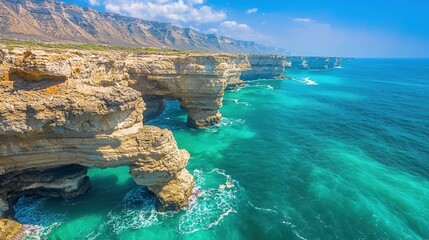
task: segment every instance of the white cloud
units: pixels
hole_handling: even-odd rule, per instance
[[[95,6],[96,6],[100,5],[99,1],[97,0],[89,0],[90,5]]]
[[[147,20],[172,23],[177,26],[184,27],[188,27],[201,29],[204,33],[221,35],[243,40],[250,40],[260,42],[266,42],[269,36],[259,34],[248,25],[243,23],[238,23],[232,20],[226,20],[227,16],[226,11],[213,8],[206,4],[206,0],[86,0],[91,3],[98,2],[106,11]],[[258,8],[253,8],[247,10],[248,14],[258,12]]]
[[[226,13],[221,10],[215,10],[209,6],[204,5],[204,0],[88,0],[91,4],[98,1],[108,11],[124,15],[143,19],[164,22],[169,22],[177,25],[190,24],[200,24],[216,22],[220,22],[226,19],[227,17]]]
[[[263,35],[259,33],[250,27],[249,25],[230,20],[231,21],[224,21],[219,24],[218,34],[240,40],[245,40],[254,41],[262,43],[267,43],[267,45],[271,38],[267,35]]]
[[[121,10],[119,6],[110,4],[106,4],[105,7],[106,10],[110,12],[116,13],[120,13]]]
[[[210,34],[214,34],[219,32],[219,30],[215,28],[212,28],[208,29],[204,32]]]
[[[255,13],[258,11],[258,8],[250,8],[252,9],[248,9],[246,12],[246,14],[250,14]]]
[[[228,28],[234,30],[251,30],[251,28],[246,24],[240,24],[235,21],[225,21],[220,24],[223,27]]]
[[[290,21],[294,22],[303,23],[308,23],[313,21],[312,19],[308,18],[290,18],[289,17]]]

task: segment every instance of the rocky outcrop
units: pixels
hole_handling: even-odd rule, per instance
[[[23,225],[15,221],[8,219],[0,219],[0,239],[5,240],[15,240],[22,239],[25,237],[25,233],[23,227]]]
[[[0,199],[0,219],[6,217],[6,216],[5,212],[6,213],[8,212],[10,207],[8,202],[5,200],[1,198]]]
[[[287,59],[290,63],[290,67],[293,68],[299,69],[314,70],[320,70],[338,67],[341,65],[343,58],[337,57],[288,57]]]
[[[248,55],[248,59],[251,66],[251,68],[242,72],[241,79],[244,80],[270,79],[279,79],[283,78],[283,75],[285,71],[285,68],[288,64],[285,56],[277,55]]]
[[[0,26],[1,38],[48,42],[105,44],[123,46],[181,49],[199,51],[222,52],[249,53],[267,54],[283,52],[283,50],[248,41],[241,41],[214,34],[204,34],[189,28],[181,28],[168,23],[163,23],[122,16],[117,14],[99,12],[89,8],[85,8],[55,0],[1,0],[0,5]]]
[[[86,193],[90,187],[89,178],[86,176],[87,172],[87,168],[79,165],[67,165],[61,167],[39,170],[41,169],[28,169],[9,172],[0,176],[0,199],[6,199],[4,200],[0,200],[0,211],[8,215],[12,215],[12,206],[18,198],[24,195],[37,195],[49,197],[53,197],[72,198]]]
[[[0,48],[0,204],[2,214],[9,209],[9,204],[22,194],[34,194],[59,197],[73,197],[86,192],[90,186],[86,171],[87,167],[105,168],[126,165],[130,166],[130,173],[137,184],[146,186],[157,195],[159,208],[165,210],[177,210],[187,205],[194,183],[193,177],[185,168],[190,157],[186,150],[179,150],[171,131],[143,125],[145,105],[144,99],[148,99],[152,106],[151,115],[158,115],[156,103],[168,99],[178,99],[183,107],[189,110],[188,122],[193,126],[202,127],[217,123],[221,117],[219,110],[225,88],[229,82],[239,78],[241,70],[249,67],[247,59],[242,56],[219,54],[192,54],[105,52],[65,50],[19,48]]]
[[[162,112],[164,99],[176,99],[180,101],[182,107],[188,110],[189,114],[188,122],[191,126],[204,127],[218,123],[221,117],[219,109],[222,105],[222,98],[226,86],[234,81],[238,81],[242,70],[250,68],[247,58],[239,55],[227,54],[191,53],[144,53],[106,52],[42,50],[36,50],[16,49],[12,51],[2,50],[3,58],[3,67],[0,71],[0,78],[13,80],[16,86],[25,84],[29,87],[45,88],[53,92],[55,88],[53,82],[60,83],[67,79],[68,84],[91,86],[102,86],[106,87],[119,86],[131,88],[141,93],[148,106],[148,112],[144,114],[149,118]],[[25,79],[41,78],[37,86],[32,82],[25,81]]]
[[[85,168],[73,166],[78,165],[86,167],[109,167],[129,165],[133,171],[140,171],[140,175],[132,174],[136,182],[140,182],[139,178],[145,179],[145,186],[153,186],[161,188],[172,180],[177,179],[176,175],[185,170],[189,155],[185,150],[179,150],[170,131],[142,125],[144,105],[140,93],[130,88],[121,86],[112,87],[90,86],[85,84],[77,85],[68,80],[60,81],[51,76],[60,76],[47,69],[43,74],[49,73],[49,77],[36,79],[40,72],[27,70],[20,78],[11,73],[10,80],[1,82],[0,99],[2,99],[0,107],[0,137],[1,162],[0,169],[2,182],[1,193],[3,199],[8,201],[16,195],[25,194],[34,194],[63,197],[72,197],[85,192],[89,187]],[[188,192],[193,188],[192,182],[183,189],[176,189],[177,193]],[[180,198],[181,202],[176,202],[175,210],[187,204],[187,199]],[[36,76],[30,81],[29,76]],[[158,196],[162,198],[161,191]]]
[[[188,110],[188,125],[195,127],[205,127],[219,123],[221,116],[219,112],[226,87],[241,83],[242,70],[248,78],[274,78],[282,75],[285,64],[284,57],[276,56],[163,52],[131,52],[111,51],[107,52],[21,47],[0,47],[0,215],[10,213],[12,204],[18,197],[28,194],[67,198],[84,194],[90,187],[89,178],[85,175],[88,167],[104,168],[129,165],[131,175],[137,184],[147,187],[158,196],[157,207],[162,210],[178,210],[187,205],[194,185],[193,176],[185,169],[190,157],[187,151],[179,149],[170,130],[144,125],[144,121],[160,114],[164,107],[164,100],[175,99],[180,102],[181,107]]]

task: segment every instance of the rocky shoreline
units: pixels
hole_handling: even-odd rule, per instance
[[[156,207],[161,211],[178,211],[187,206],[194,187],[194,178],[186,168],[190,155],[186,150],[179,149],[171,131],[152,126],[146,126],[145,122],[160,115],[164,110],[164,100],[178,100],[181,107],[188,112],[188,127],[203,128],[218,124],[222,117],[220,111],[225,90],[244,86],[247,81],[262,79],[282,79],[287,78],[284,74],[287,68],[310,69],[327,69],[341,63],[340,58],[325,58],[287,57],[279,55],[254,55],[178,52],[135,52],[115,50],[104,51],[48,48],[24,46],[0,46],[0,235],[1,239],[20,239],[25,230],[23,225],[14,221],[13,206],[20,197],[26,195],[37,195],[49,197],[71,198],[85,194],[92,187],[87,172],[87,168],[105,168],[129,165],[129,172],[136,184],[146,187],[157,196]]]
[[[130,174],[138,185],[145,186],[157,196],[159,211],[179,210],[187,205],[194,185],[193,176],[185,169],[190,156],[188,151],[179,149],[170,130],[144,125],[144,122],[162,113],[165,99],[177,99],[182,107],[188,111],[188,123],[190,127],[202,128],[217,124],[223,116],[219,113],[225,88],[243,84],[242,75],[246,80],[264,77],[281,78],[286,66],[284,57],[269,55],[250,55],[199,53],[146,53],[111,51],[90,51],[66,49],[52,49],[28,47],[8,47],[0,45],[0,218],[13,216],[12,206],[20,196],[34,194],[43,196],[69,198],[85,194],[90,188],[90,180],[86,175],[88,167],[104,168],[120,166],[130,166]]]

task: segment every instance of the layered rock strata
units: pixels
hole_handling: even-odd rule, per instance
[[[188,125],[195,127],[205,127],[219,123],[221,117],[220,110],[225,87],[241,85],[242,79],[278,78],[282,76],[286,64],[284,56],[277,56],[160,52],[144,53],[112,51],[107,52],[19,47],[0,47],[0,218],[11,212],[11,205],[18,197],[28,194],[67,198],[83,194],[91,187],[86,172],[88,167],[104,168],[129,165],[131,175],[136,183],[147,187],[158,196],[157,207],[162,210],[178,210],[187,205],[194,185],[194,178],[185,168],[190,157],[186,151],[179,149],[171,132],[142,124],[163,112],[165,100],[174,99],[179,101],[182,108],[188,110]]]
[[[33,169],[9,172],[0,176],[0,212],[6,213],[8,215],[13,215],[12,206],[20,196],[27,195],[36,195],[52,197],[72,198],[84,194],[89,190],[90,186],[89,178],[86,176],[87,168],[79,165],[67,165],[61,167],[41,170],[39,169]]]
[[[60,82],[66,79],[68,83],[79,84],[84,84],[92,86],[119,86],[130,87],[142,94],[143,98],[147,101],[148,111],[145,115],[149,118],[158,115],[163,109],[163,100],[168,99],[175,99],[180,101],[181,106],[189,112],[188,122],[191,126],[200,127],[206,127],[218,123],[221,116],[218,109],[222,106],[222,99],[225,87],[238,81],[242,71],[251,67],[246,57],[242,55],[197,53],[142,53],[74,51],[34,50],[16,49],[12,52],[6,49],[1,52],[4,57],[2,70],[0,70],[0,78],[10,79],[19,76],[23,78],[48,78]],[[39,72],[40,76],[29,76],[29,72]],[[43,82],[42,84],[51,84]]]
[[[85,85],[75,85],[66,80],[62,83],[56,80],[41,78],[37,81],[23,80],[15,76],[10,80],[1,82],[0,98],[3,102],[0,106],[0,136],[1,162],[0,169],[2,184],[0,193],[3,200],[10,201],[15,196],[22,194],[36,194],[48,196],[71,197],[84,193],[89,186],[85,168],[74,166],[95,167],[102,168],[129,165],[136,183],[144,182],[145,186],[156,187],[159,191],[155,193],[163,203],[163,189],[173,180],[179,180],[179,173],[187,172],[185,168],[190,155],[184,150],[179,150],[170,131],[142,125],[144,104],[140,93],[128,87],[96,87]],[[193,176],[188,175],[187,185],[178,185],[174,193],[182,197],[169,208],[177,210],[186,205],[193,186]],[[26,84],[20,83],[19,80],[32,82],[31,88]],[[39,72],[26,72],[26,75],[38,76]],[[41,83],[55,85],[45,88],[41,87]]]
[[[285,71],[286,66],[289,66],[285,56],[277,55],[248,55],[248,59],[251,66],[249,70],[245,70],[242,72],[241,79],[244,80],[270,79],[279,79],[283,78],[283,75]]]
[[[194,183],[193,177],[185,168],[190,157],[186,150],[179,150],[171,131],[143,125],[144,115],[157,115],[164,99],[178,99],[183,107],[189,110],[188,122],[195,127],[205,127],[219,122],[221,116],[219,112],[225,87],[240,76],[241,70],[249,67],[247,59],[242,56],[221,54],[192,54],[107,52],[19,48],[8,49],[0,47],[0,211],[2,215],[10,209],[10,204],[18,197],[24,194],[34,194],[59,197],[72,197],[86,192],[90,186],[86,171],[87,166],[102,168],[128,165],[132,176],[137,184],[146,186],[158,196],[158,208],[165,210],[177,210],[187,205]],[[151,112],[144,114],[145,107],[144,98],[151,104]]]

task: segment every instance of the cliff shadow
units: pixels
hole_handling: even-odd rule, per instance
[[[63,83],[67,80],[67,77],[63,75],[49,74],[50,73],[41,72],[33,71],[35,72],[28,71],[24,71],[20,69],[12,69],[9,73],[9,77],[10,81],[14,82],[13,88],[16,92],[16,90],[41,90],[50,88],[59,85]]]
[[[155,126],[162,128],[166,128],[171,130],[174,129],[184,129],[188,128],[187,122],[188,112],[186,109],[181,106],[179,100],[174,100],[168,99],[163,101],[164,105],[163,106],[163,111],[161,111],[159,115],[145,122],[146,125],[150,125]]]
[[[137,185],[129,175],[127,167],[117,167],[119,168],[95,169],[90,169],[88,175],[91,181],[91,189],[85,194],[74,198],[66,199],[51,197],[44,197],[36,195],[25,195],[19,198],[12,208],[15,210],[14,216],[19,222],[44,228],[52,226],[65,221],[71,221],[84,218],[90,216],[96,216],[100,218],[106,218],[110,212],[125,208],[129,210],[142,208],[142,206],[151,205],[155,200],[155,196],[144,187]]]

